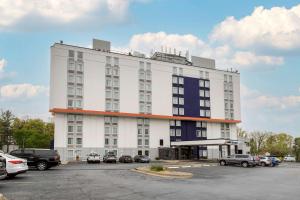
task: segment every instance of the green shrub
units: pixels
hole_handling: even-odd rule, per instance
[[[152,171],[156,171],[157,172],[165,170],[164,169],[162,165],[152,165],[150,169]]]

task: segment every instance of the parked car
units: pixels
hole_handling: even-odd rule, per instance
[[[18,149],[20,150],[15,150],[9,153],[11,154],[11,155],[22,158],[27,160],[28,167],[29,166],[35,167],[39,170],[42,171],[48,169],[52,167],[57,166],[61,163],[60,159],[60,155],[54,150],[46,149]]]
[[[296,160],[295,156],[287,155],[289,156],[284,157],[284,161],[287,162],[296,162]]]
[[[265,156],[268,157],[272,160],[276,159],[275,160],[276,164],[277,165],[282,162],[278,157],[274,156]]]
[[[90,152],[92,153],[88,154],[87,161],[87,163],[100,163],[100,159],[101,159],[99,154],[98,154],[94,152]]]
[[[148,156],[144,155],[137,155],[134,157],[134,161],[136,162],[143,163],[149,163],[150,162],[150,158]]]
[[[243,167],[247,167],[250,166],[255,167],[257,164],[257,162],[253,156],[246,154],[237,154],[235,155],[228,156],[225,158],[221,158],[219,161],[219,162],[221,166],[230,165],[239,165]]]
[[[270,166],[272,161],[271,160],[269,157],[260,157],[260,165],[264,167],[266,166]]]
[[[14,177],[19,174],[25,173],[29,170],[28,169],[27,161],[24,159],[19,158],[8,154],[2,153],[0,153],[0,154],[4,159],[5,157],[6,163],[6,167],[7,177]]]
[[[104,154],[103,161],[103,162],[108,163],[116,163],[117,162],[117,158],[115,154],[113,153],[115,152],[108,152],[105,156]]]
[[[1,156],[0,157],[0,180],[6,178],[7,174],[6,169],[6,159]]]
[[[129,155],[123,155],[119,158],[119,162],[124,163],[132,163],[133,161],[132,157]]]

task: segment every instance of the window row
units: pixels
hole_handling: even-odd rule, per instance
[[[74,138],[68,138],[68,145],[74,145]],[[82,138],[76,138],[76,145],[81,145],[82,143]]]
[[[196,130],[196,137],[207,137],[207,131],[205,130]]]
[[[147,125],[142,126],[144,125],[138,125],[138,136],[146,135],[147,137],[149,134],[149,126]]]
[[[78,133],[82,133],[82,126],[68,125],[68,133],[73,133],[77,132]]]
[[[145,93],[141,91],[139,95],[139,100],[143,102],[151,102],[151,93],[146,93],[145,95]]]
[[[115,76],[119,76],[119,67],[112,67],[106,66],[106,69],[105,74],[108,76],[113,76],[111,75]]]
[[[200,117],[210,117],[211,113],[210,110],[202,110],[201,108],[200,113]]]
[[[228,75],[224,74],[224,82],[232,82],[232,75]]]
[[[199,90],[199,96],[202,97],[210,97],[210,91],[208,90]]]
[[[207,122],[199,121],[196,122],[196,127],[201,128],[207,128]]]
[[[140,113],[151,113],[152,108],[151,103],[144,103],[140,102],[139,109],[140,107]]]
[[[105,138],[105,144],[106,146],[111,145],[117,146],[118,144],[118,139],[116,138]]]
[[[170,126],[181,126],[181,121],[177,120],[170,120]]]
[[[137,119],[138,126],[139,125],[150,125],[150,119],[145,118],[143,119],[144,118],[141,118]]]
[[[119,87],[119,78],[115,77],[114,78],[108,77],[106,77],[106,84],[105,82],[106,87]]]
[[[83,84],[83,78],[82,74],[78,74],[76,75],[72,73],[68,73],[68,83],[76,84],[74,83],[79,84]]]
[[[223,106],[225,106],[225,110],[229,109],[233,109],[234,108],[233,101],[227,102],[229,101],[225,101],[225,105]]]
[[[106,89],[106,98],[109,99],[113,98],[114,99],[119,99],[119,90],[114,89],[116,90],[114,90]]]
[[[204,87],[209,88],[210,86],[210,81],[206,80],[199,80],[199,87]]]
[[[201,99],[200,102],[200,107],[210,107],[210,100],[205,100]]]
[[[184,84],[184,78],[182,77],[173,76],[172,79],[172,83],[175,84]]]
[[[234,119],[234,111],[232,110],[225,110],[225,118],[228,119]]]
[[[184,104],[184,98],[180,97],[173,97],[173,104],[185,105]]]
[[[105,124],[118,124],[118,117],[110,117],[106,116],[108,117],[104,117],[104,120]]]
[[[224,138],[229,139],[230,137],[230,132],[228,131],[221,131],[221,138]]]
[[[178,67],[180,68],[174,67],[173,68],[173,74],[177,75],[177,74],[181,76],[183,75],[183,68]]]
[[[224,96],[225,100],[233,100],[233,93],[231,92],[225,92]]]
[[[68,70],[74,71],[76,70],[78,72],[83,72],[83,63],[81,62],[75,62],[74,60],[70,59],[69,58],[68,66]]]
[[[76,87],[68,86],[68,92],[67,90],[68,95],[72,95],[75,96],[73,95],[79,96],[83,96],[83,88],[81,87]]]
[[[144,80],[151,81],[151,71],[147,71],[145,72],[144,70],[140,70],[139,73],[139,79]]]
[[[145,138],[147,139],[144,139],[144,143],[143,144],[143,139],[139,138],[138,139],[138,146],[144,146],[142,145],[147,146],[149,146],[149,139]]]
[[[173,90],[173,94],[177,94],[184,95],[184,88],[182,87],[173,87],[172,92]]]
[[[82,122],[83,120],[83,116],[82,115],[78,115],[68,114],[67,117],[68,122],[72,122],[71,123],[76,121],[77,122]]]
[[[82,108],[82,100],[80,99],[68,99],[68,107],[71,108]]]
[[[199,71],[199,77],[203,79],[209,79],[209,72]]]
[[[139,81],[139,90],[142,90],[151,91],[151,82],[149,82]]]
[[[230,83],[224,82],[224,90],[226,91],[227,90],[232,91],[233,89],[233,87],[232,83]]]
[[[106,101],[105,105],[106,111],[119,111],[119,102],[118,100],[114,100],[106,99]]]
[[[181,136],[181,129],[170,129],[170,136],[174,136],[179,137]]]
[[[184,108],[181,108],[173,107],[173,115],[184,115]]]
[[[151,63],[148,63],[147,61],[146,65],[146,69],[145,66],[145,62],[140,61],[139,64],[140,71],[141,70],[151,71]]]
[[[119,65],[119,58],[115,57],[113,59],[113,64],[112,62],[112,57],[108,56],[106,58],[106,64],[111,64],[109,65],[114,64],[112,65],[117,66]]]
[[[105,125],[104,130],[105,134],[118,134],[118,125]]]

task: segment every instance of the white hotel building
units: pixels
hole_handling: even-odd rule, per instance
[[[192,56],[190,60],[182,56],[168,53],[156,52],[149,59],[139,53],[116,54],[110,50],[110,42],[98,40],[93,40],[93,48],[86,48],[59,43],[55,43],[51,48],[50,110],[54,114],[55,131],[54,148],[60,153],[62,161],[73,160],[77,156],[83,158],[92,151],[99,152],[102,156],[108,151],[115,151],[118,156],[144,154],[148,155],[153,159],[158,156],[165,159],[185,159],[214,158],[235,153],[242,153],[237,144],[237,124],[241,120],[240,107],[240,76],[238,72],[226,71],[216,69],[214,60]]]

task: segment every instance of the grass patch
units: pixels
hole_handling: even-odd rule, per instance
[[[164,171],[164,169],[162,165],[152,165],[150,168],[151,171],[157,171],[155,172]]]

